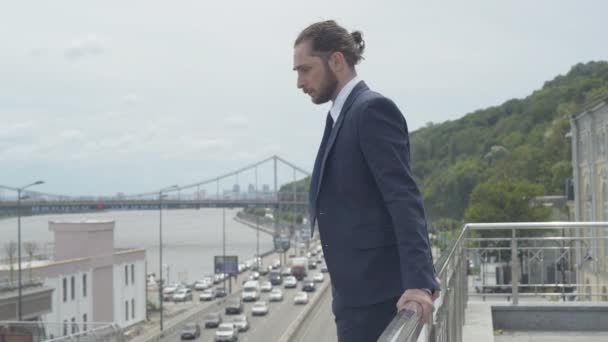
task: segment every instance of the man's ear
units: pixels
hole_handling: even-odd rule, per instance
[[[340,72],[344,69],[345,65],[345,60],[344,55],[340,52],[334,52],[329,56],[329,60],[328,63],[331,69],[334,73],[339,72]]]

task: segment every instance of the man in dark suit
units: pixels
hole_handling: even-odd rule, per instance
[[[428,322],[439,287],[435,276],[422,199],[410,169],[409,139],[405,119],[395,104],[387,98],[371,90],[356,76],[355,65],[361,60],[365,45],[360,32],[350,33],[333,21],[314,23],[301,32],[294,44],[294,69],[298,74],[297,87],[310,96],[314,104],[332,103],[312,175],[309,200],[311,226],[317,222],[325,258],[332,282],[332,306],[340,342],[367,342],[376,340],[397,312],[407,306],[413,305],[422,311],[423,321]]]

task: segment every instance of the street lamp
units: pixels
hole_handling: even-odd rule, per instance
[[[17,188],[17,208],[18,230],[18,240],[17,244],[18,248],[18,320],[22,322],[22,276],[21,253],[21,221],[20,210],[22,197],[21,193],[27,188],[37,185],[43,184],[45,181],[36,181],[36,182]]]
[[[163,197],[167,196],[165,192],[173,191],[179,188],[178,185],[174,185],[162,189],[158,191],[159,203],[159,293],[160,315],[160,331],[163,332],[163,287],[162,270],[163,266],[162,253],[162,205],[163,207],[162,201]]]

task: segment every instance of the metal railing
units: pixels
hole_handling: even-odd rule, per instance
[[[599,274],[608,274],[608,222],[536,222],[532,223],[484,223],[466,224],[435,264],[442,287],[441,296],[436,300],[432,323],[422,326],[420,313],[412,310],[402,310],[387,327],[378,342],[413,341],[428,342],[461,341],[468,296],[502,298],[516,305],[521,298],[532,301],[575,300],[579,301],[594,300],[608,301],[608,284],[600,284]],[[594,285],[589,280],[589,275],[596,280]]]
[[[65,323],[36,321],[29,322],[21,321],[0,321],[0,341],[12,341],[35,342],[50,341],[57,342],[61,341],[82,342],[124,342],[122,329],[115,324],[110,323],[88,322],[63,322]]]

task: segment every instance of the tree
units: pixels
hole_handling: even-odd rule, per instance
[[[12,282],[14,278],[14,267],[15,259],[17,251],[17,243],[14,241],[9,241],[4,244],[4,247],[5,253],[9,262],[10,271],[9,275],[11,283]]]
[[[493,179],[478,185],[472,192],[470,205],[465,213],[465,223],[482,222],[486,223],[493,222],[530,222],[545,221],[549,219],[550,215],[550,210],[534,200],[538,196],[543,195],[545,189],[540,185],[533,184],[523,179],[500,178],[502,179]]]
[[[27,241],[23,243],[23,247],[25,251],[28,256],[29,261],[28,268],[28,272],[30,280],[32,279],[32,262],[34,254],[38,251],[38,246],[36,242],[34,241]]]

